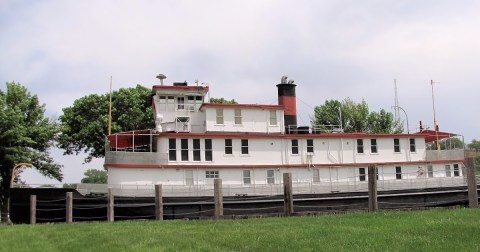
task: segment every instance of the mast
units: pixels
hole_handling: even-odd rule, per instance
[[[434,83],[437,83],[432,80],[431,79],[432,93],[432,99],[433,109],[434,121],[434,125],[436,136],[436,146],[437,150],[440,150],[439,140],[438,131],[438,124],[436,116],[435,104],[434,95]]]

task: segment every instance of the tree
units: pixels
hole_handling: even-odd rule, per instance
[[[48,177],[61,181],[63,178],[61,171],[61,165],[55,163],[48,153],[49,149],[53,144],[58,132],[58,126],[54,120],[45,117],[45,104],[40,104],[37,96],[29,93],[28,90],[19,83],[12,82],[6,84],[6,92],[0,90],[0,194],[2,222],[4,223],[8,222],[10,194],[10,185],[14,167],[20,163],[29,163],[42,174]]]
[[[467,145],[468,149],[478,151],[476,152],[480,151],[480,141],[473,139],[471,143]],[[478,158],[475,158],[475,163],[477,170],[477,175],[480,171],[480,157],[476,157]]]
[[[473,150],[480,151],[480,141],[475,139],[473,139],[471,143],[467,145],[468,149]]]
[[[65,150],[65,155],[77,154],[81,152],[89,153],[84,162],[89,162],[94,158],[103,157],[105,152],[105,141],[107,133],[108,121],[109,94],[97,95],[99,94],[92,94],[75,100],[72,106],[63,109],[63,114],[60,118],[61,126],[61,134],[58,141],[58,146]],[[142,129],[153,128],[153,114],[151,104],[146,102],[151,91],[143,86],[138,85],[134,88],[123,88],[112,93],[112,133]]]
[[[102,184],[106,184],[107,182],[107,173],[105,170],[89,169],[84,173],[85,177],[81,180],[81,183]]]
[[[226,100],[226,99],[222,97],[223,98],[216,98],[212,97],[209,102],[212,103],[216,103],[233,104],[237,104],[237,101],[236,103],[235,99],[230,100]]]
[[[331,129],[332,127],[343,128],[344,132],[355,132],[378,133],[395,133],[402,132],[403,130],[400,123],[395,121],[392,114],[382,109],[378,112],[370,112],[367,103],[363,100],[359,103],[354,102],[349,97],[341,102],[337,100],[328,100],[322,105],[314,107],[314,116],[311,122],[313,127],[319,128],[322,130]]]

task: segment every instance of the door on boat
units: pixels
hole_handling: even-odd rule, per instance
[[[338,168],[336,167],[329,167],[330,184],[331,192],[339,192],[339,183]]]

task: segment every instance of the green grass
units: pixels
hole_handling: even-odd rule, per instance
[[[480,209],[438,209],[429,211],[407,212],[393,211],[370,213],[356,213],[298,217],[216,221],[210,220],[187,221],[181,220],[157,222],[149,221],[102,223],[48,224],[0,226],[0,251],[7,251],[353,251],[480,251]]]

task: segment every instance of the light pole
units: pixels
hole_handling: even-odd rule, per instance
[[[407,134],[409,134],[409,123],[408,116],[406,112],[402,107],[398,106],[392,106],[392,108],[397,108],[403,111],[406,117],[407,127]]]

